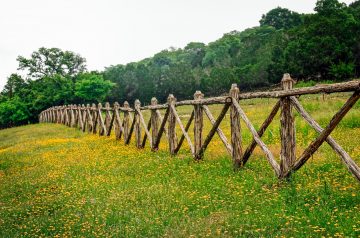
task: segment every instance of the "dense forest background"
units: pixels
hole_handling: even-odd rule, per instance
[[[33,53],[29,59],[20,55],[17,59],[19,66],[18,71],[10,75],[6,84],[0,95],[0,128],[36,122],[39,112],[51,106],[58,105],[110,101],[117,101],[121,103],[127,99],[131,104],[137,98],[146,105],[154,95],[163,103],[169,93],[173,93],[179,100],[191,98],[195,90],[201,90],[206,96],[219,95],[228,91],[232,83],[237,83],[243,92],[271,86],[279,83],[283,73],[288,72],[299,81],[322,81],[326,80],[339,81],[360,77],[360,0],[354,2],[348,6],[335,0],[319,0],[316,4],[314,14],[302,14],[278,7],[263,15],[258,26],[240,32],[234,31],[227,33],[221,38],[206,45],[200,42],[192,42],[183,48],[169,48],[141,61],[122,65],[109,66],[102,72],[87,72],[86,67],[86,60],[78,54],[56,48],[41,48]]]

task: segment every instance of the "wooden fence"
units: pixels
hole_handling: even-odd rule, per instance
[[[194,100],[186,100],[177,102],[174,96],[170,93],[166,104],[159,105],[155,97],[151,101],[151,106],[141,106],[140,101],[136,100],[133,109],[126,100],[122,107],[116,101],[112,108],[108,102],[103,108],[101,103],[84,106],[76,105],[58,106],[52,107],[42,112],[39,116],[39,122],[60,123],[72,127],[78,127],[84,132],[97,133],[101,136],[109,136],[113,130],[117,139],[123,138],[125,144],[129,144],[134,133],[137,148],[144,148],[147,142],[153,151],[157,151],[163,134],[166,135],[170,153],[173,155],[177,153],[183,144],[185,139],[188,143],[193,157],[197,160],[201,160],[213,136],[217,133],[232,158],[235,170],[244,166],[257,145],[260,147],[278,178],[287,178],[294,172],[301,168],[325,141],[331,146],[340,157],[345,165],[360,183],[360,168],[349,155],[330,135],[338,124],[360,97],[360,80],[335,84],[293,89],[294,80],[288,74],[284,74],[281,84],[282,90],[276,91],[245,93],[240,93],[236,84],[232,85],[228,96],[207,98],[198,90],[194,95]],[[354,92],[342,107],[333,117],[324,130],[306,111],[299,102],[298,97],[305,94],[330,93],[337,92]],[[239,104],[239,100],[251,99],[252,98],[275,98],[279,99],[266,119],[257,131]],[[293,107],[306,120],[313,129],[319,133],[318,137],[312,142],[296,160],[295,129]],[[281,111],[281,141],[280,164],[275,160],[274,156],[261,138],[279,110]],[[242,146],[240,119],[244,121],[254,138],[246,150]],[[193,110],[186,126],[181,122],[176,107],[192,104]],[[219,126],[228,110],[230,110],[231,139],[230,143]],[[215,120],[207,105],[222,103],[223,107],[219,115]],[[207,136],[203,137],[204,113],[213,126]],[[188,133],[192,122],[194,122],[194,140],[192,141]],[[151,114],[150,120],[146,123],[142,111],[149,110]],[[182,132],[180,139],[177,138],[176,129],[176,124],[178,124]],[[163,116],[159,110],[166,110]],[[142,138],[141,129],[145,132]]]

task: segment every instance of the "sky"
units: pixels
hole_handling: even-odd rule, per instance
[[[75,52],[86,58],[88,70],[101,70],[110,65],[124,64],[140,60],[149,57],[162,50],[171,47],[184,47],[190,42],[200,42],[209,43],[219,38],[225,33],[235,30],[241,31],[247,28],[259,25],[259,21],[262,15],[270,10],[279,6],[301,13],[312,13],[316,0],[190,0],[30,0],[0,0],[0,89],[2,89],[9,75],[17,71],[18,63],[15,58],[20,55],[29,58],[32,52],[42,47],[54,47]],[[348,4],[354,0],[343,1]]]

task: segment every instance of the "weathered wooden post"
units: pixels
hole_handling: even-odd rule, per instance
[[[153,142],[151,146],[152,146],[152,151],[154,151],[156,150],[155,146],[155,142],[157,138],[159,130],[159,120],[157,112],[157,109],[152,109],[151,112],[151,119],[152,137],[152,142]],[[154,96],[151,100],[151,104],[152,106],[156,106],[158,103],[158,101]]]
[[[110,109],[110,104],[111,103],[107,102],[105,104],[105,126],[107,129],[108,130],[110,128],[111,118],[110,112],[111,108]]]
[[[98,105],[98,116],[99,122],[98,120],[99,126],[99,134],[100,136],[104,136],[106,134],[106,130],[104,120],[102,116],[102,105],[100,102]]]
[[[198,104],[197,104],[195,105],[194,106],[194,149],[195,159],[197,160],[201,160],[203,156],[203,153],[199,153],[202,146],[203,140],[202,136],[203,126],[203,110],[202,105]],[[204,98],[204,94],[201,93],[201,91],[196,91],[194,95],[194,99],[196,100],[200,100]]]
[[[281,141],[280,164],[280,177],[282,177],[290,170],[291,170],[294,163],[296,159],[295,148],[296,150],[295,133],[294,116],[292,111],[292,107],[290,97],[285,97],[280,99],[281,111],[281,133],[280,131],[281,137]],[[291,90],[293,87],[294,81],[289,74],[284,74],[281,83],[283,91]]]
[[[87,118],[86,108],[84,104],[82,104],[80,108],[81,117],[82,125],[81,129],[84,133],[85,132],[87,124],[86,118]]]
[[[85,118],[87,118],[88,130],[86,130],[90,133],[92,131],[93,123],[92,117],[90,109],[91,109],[90,104],[87,104],[86,107],[86,113],[87,117]]]
[[[115,102],[114,105],[114,113],[113,111],[115,119],[114,124],[115,124],[114,126],[114,130],[117,141],[118,140],[120,139],[122,131],[121,118],[120,120],[119,112],[120,104],[117,102]]]
[[[62,106],[62,111],[61,116],[62,114],[61,124],[65,125],[66,119],[66,106]]]
[[[123,122],[124,126],[123,129],[124,127],[124,138],[125,144],[129,144],[130,140],[128,140],[130,128],[130,114],[128,110],[130,107],[128,102],[126,100],[124,103],[124,110],[125,108],[124,114],[124,118]]]
[[[70,126],[70,107],[68,104],[66,107],[66,126]]]
[[[52,124],[53,112],[53,108],[51,107],[49,111],[50,117],[50,121]]]
[[[57,123],[60,124],[61,122],[61,114],[62,116],[61,111],[62,111],[61,106],[58,106],[57,109]]]
[[[94,103],[92,103],[91,109],[93,120],[93,126],[92,130],[93,134],[96,134],[97,132],[97,121],[98,121],[97,117],[98,117],[96,109],[96,104]]]
[[[74,115],[75,119],[74,122],[76,128],[79,123],[79,116],[78,107],[75,103],[73,106],[74,110]]]
[[[173,155],[176,153],[175,150],[177,147],[176,125],[176,118],[172,110],[171,109],[171,105],[175,105],[176,99],[171,93],[168,97],[169,112],[168,121],[168,134],[169,150],[171,155]]]
[[[232,156],[234,168],[236,170],[242,166],[243,164],[241,160],[242,156],[242,141],[241,132],[240,117],[239,113],[236,109],[235,105],[231,105],[230,110],[230,115],[231,137],[231,144],[233,149],[232,152]],[[233,98],[231,99],[234,100],[239,101],[239,95],[240,91],[236,84],[232,84],[229,94],[229,96]]]
[[[74,112],[75,108],[75,105],[70,105],[70,119],[71,117],[70,122],[70,127],[75,127],[75,116]]]
[[[138,110],[140,110],[141,103],[140,102],[138,99],[136,99],[134,104],[135,110],[134,117],[135,115],[135,126],[134,124],[135,135],[136,147],[138,148],[142,148],[141,131],[141,127],[140,122],[141,124],[140,118],[140,114],[139,116]]]

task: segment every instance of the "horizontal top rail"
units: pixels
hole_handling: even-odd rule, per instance
[[[360,89],[360,81],[358,80],[355,80],[347,82],[331,84],[327,85],[320,85],[309,87],[290,89],[292,90],[286,90],[262,92],[258,92],[242,93],[239,95],[239,99],[265,98],[278,98],[290,96],[294,96],[310,94],[325,93],[327,94],[339,92],[348,92],[355,91]]]
[[[257,92],[239,93],[239,100],[251,99],[256,98],[281,98],[291,96],[296,96],[312,94],[323,93],[329,94],[339,92],[348,92],[360,90],[360,80],[355,80],[341,83],[319,85],[310,87],[298,88],[287,90],[267,91]],[[231,103],[231,97],[227,96],[218,96],[220,97],[215,97],[193,100],[186,100],[175,102],[174,106],[197,105],[201,105],[222,104]],[[140,107],[140,110],[149,110],[166,109],[169,107],[168,103],[163,103],[165,104],[149,105]],[[118,110],[126,112],[134,112],[135,110],[130,107],[118,107]],[[79,110],[89,110],[91,111],[98,110],[98,108],[89,106],[87,107],[83,105]],[[102,111],[112,111],[115,110],[111,107],[103,107],[99,109]],[[54,106],[59,109],[67,106]]]

